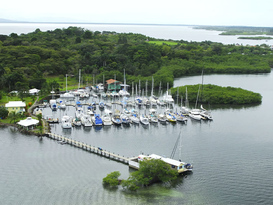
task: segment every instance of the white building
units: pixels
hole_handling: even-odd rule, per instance
[[[25,112],[26,103],[21,101],[10,101],[10,102],[5,105],[5,106],[9,112],[9,113],[13,111],[16,113],[20,113]]]
[[[28,117],[24,120],[20,120],[17,124],[27,129],[27,130],[32,129],[37,125],[39,124],[39,120],[33,119],[30,117]]]

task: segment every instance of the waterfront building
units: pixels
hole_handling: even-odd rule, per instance
[[[21,101],[9,101],[9,103],[5,104],[5,106],[9,112],[10,113],[14,111],[16,113],[20,113],[25,112],[26,103]]]

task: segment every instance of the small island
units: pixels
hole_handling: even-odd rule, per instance
[[[266,37],[260,36],[257,36],[253,37],[238,37],[238,39],[242,39],[253,40],[269,40],[273,39],[272,37]]]
[[[173,96],[174,99],[176,99],[178,95],[180,100],[182,95],[183,99],[188,99],[189,102],[194,103],[198,101],[199,103],[210,104],[235,105],[258,104],[262,102],[262,98],[261,94],[239,88],[232,87],[228,86],[229,87],[223,87],[215,85],[208,84],[204,85],[199,84],[195,85],[188,85],[175,88],[171,88],[171,92]],[[179,93],[177,94],[178,89]]]

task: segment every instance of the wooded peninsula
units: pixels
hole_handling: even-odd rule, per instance
[[[176,41],[172,40],[156,39],[141,34],[92,31],[77,27],[70,27],[62,29],[57,29],[50,31],[43,32],[39,29],[27,34],[20,34],[0,35],[0,82],[1,96],[11,91],[16,90],[22,93],[31,88],[41,89],[41,93],[48,93],[52,90],[64,89],[64,85],[57,81],[56,77],[63,80],[67,74],[78,80],[79,69],[81,69],[83,85],[92,82],[98,83],[103,81],[103,79],[110,79],[115,77],[118,81],[123,81],[123,75],[125,69],[126,71],[126,80],[127,84],[137,83],[141,82],[141,87],[145,87],[146,80],[150,85],[153,77],[154,81],[154,87],[158,88],[161,83],[162,89],[166,88],[168,83],[172,88],[174,78],[190,75],[200,75],[202,71],[206,74],[216,73],[227,74],[242,74],[269,73],[273,65],[272,50],[268,45],[247,46],[237,45],[226,45],[209,41],[198,42]]]

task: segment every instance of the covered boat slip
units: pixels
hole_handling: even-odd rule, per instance
[[[140,155],[137,157],[130,159],[129,163],[129,167],[136,169],[139,169],[139,162],[144,160],[159,159],[165,162],[171,166],[171,168],[177,170],[179,174],[180,173],[190,171],[192,171],[193,166],[191,164],[183,162],[169,158],[167,158],[154,154],[152,154],[147,156],[145,155]]]

